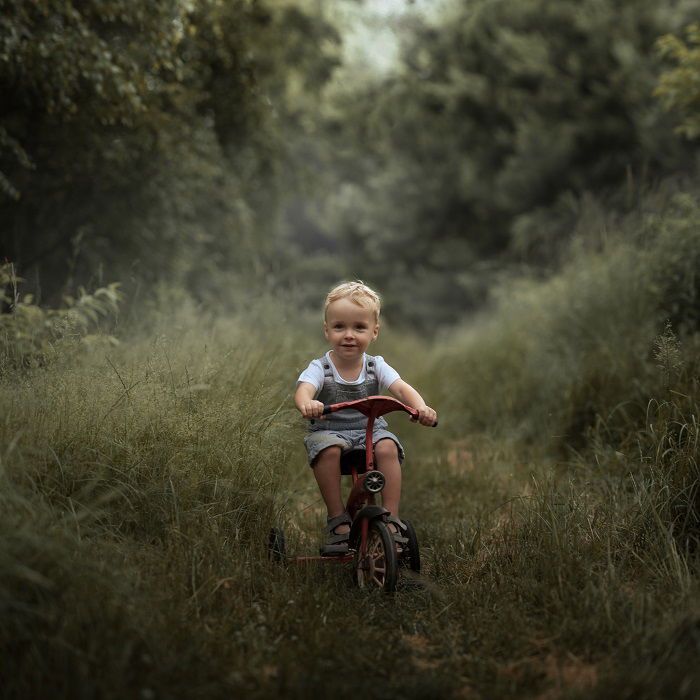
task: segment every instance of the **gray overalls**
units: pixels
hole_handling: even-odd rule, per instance
[[[366,355],[366,376],[364,382],[354,385],[346,385],[336,382],[330,362],[326,357],[319,358],[324,370],[324,384],[317,392],[314,398],[325,404],[332,404],[356,400],[379,394],[379,384],[376,374],[374,357]],[[309,430],[357,430],[366,428],[367,417],[357,411],[351,410],[345,410],[331,413],[322,421],[312,421]],[[380,416],[375,421],[375,428],[387,428],[387,421]]]
[[[356,449],[364,449],[365,445],[367,417],[357,411],[345,410],[331,413],[322,420],[311,420],[307,434],[304,440],[309,456],[310,466],[322,450],[330,446],[336,445],[340,446],[343,454]],[[361,383],[354,385],[339,384],[336,380],[329,359],[325,356],[319,358],[324,370],[324,385],[316,392],[314,399],[326,404],[332,404],[360,399],[379,394],[379,382],[376,375],[375,360],[373,356],[366,355],[365,380]],[[404,451],[397,437],[386,429],[388,425],[386,420],[381,416],[374,420],[373,442],[389,437],[396,443],[399,453],[399,459],[403,461]]]

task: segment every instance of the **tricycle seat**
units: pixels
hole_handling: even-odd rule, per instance
[[[366,472],[366,462],[365,451],[362,449],[356,449],[342,455],[340,460],[341,472],[342,475],[350,475],[352,472],[353,467],[358,474]]]

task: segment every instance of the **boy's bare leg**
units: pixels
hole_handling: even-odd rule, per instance
[[[341,494],[341,481],[340,464],[341,448],[337,446],[332,446],[323,450],[316,460],[313,470],[320,492],[326,506],[329,519],[345,512]],[[335,534],[344,534],[350,530],[349,525],[339,525],[335,530]]]
[[[399,518],[399,506],[400,502],[402,473],[396,444],[391,438],[385,438],[378,441],[375,445],[375,456],[379,470],[385,475],[386,482],[382,492],[382,504],[394,517]],[[397,528],[392,524],[388,525],[394,532]]]

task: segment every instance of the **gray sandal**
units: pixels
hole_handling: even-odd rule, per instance
[[[349,532],[339,534],[335,532],[336,528],[344,524],[349,526],[353,525],[350,517],[346,512],[337,516],[327,519],[327,524],[324,530],[328,535],[326,542],[320,549],[321,556],[343,556],[348,554],[349,550]]]
[[[386,518],[387,522],[388,522],[396,526],[397,530],[396,532],[392,532],[394,541],[398,545],[403,545],[408,544],[408,539],[405,535],[407,532],[407,528],[405,524],[400,520],[394,516],[390,515]]]

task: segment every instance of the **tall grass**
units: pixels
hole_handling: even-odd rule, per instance
[[[440,382],[440,391],[449,401],[449,412],[464,425],[549,447],[559,444],[568,447],[585,444],[598,421],[604,421],[609,432],[619,424],[624,433],[644,419],[647,401],[664,390],[662,374],[652,360],[656,340],[669,319],[684,343],[689,343],[685,353],[692,358],[700,322],[700,279],[700,237],[696,225],[700,211],[697,202],[678,196],[663,214],[631,217],[607,233],[601,252],[587,252],[577,239],[569,262],[547,281],[522,278],[506,283],[497,291],[491,311],[463,330],[449,333],[433,355],[435,380]]]
[[[662,683],[651,679],[660,672],[659,641],[689,636],[698,602],[697,567],[700,507],[700,480],[698,438],[700,243],[697,226],[700,209],[695,201],[680,196],[663,214],[628,220],[611,234],[600,252],[579,253],[547,282],[520,280],[504,286],[491,312],[467,329],[450,334],[436,352],[432,371],[440,386],[449,417],[444,423],[453,436],[463,435],[469,427],[515,451],[513,466],[529,456],[532,480],[511,503],[491,545],[480,575],[518,605],[518,615],[508,622],[508,630],[518,630],[517,617],[529,617],[535,634],[554,635],[558,645],[583,660],[597,660],[605,679],[600,694],[609,683],[624,697],[659,697],[661,692],[695,693],[699,689],[700,676],[684,667],[675,640]],[[640,666],[643,680],[624,690],[626,676]],[[485,438],[471,435],[472,445]]]
[[[653,218],[624,221],[603,246],[582,249],[551,279],[510,281],[484,318],[433,342],[387,327],[376,348],[440,411],[440,429],[431,431],[395,418],[391,424],[407,448],[402,515],[415,522],[425,570],[391,597],[357,591],[343,566],[278,568],[267,563],[265,545],[269,525],[284,524],[292,553],[315,552],[325,514],[301,447],[303,425],[290,403],[296,374],[323,349],[318,319],[300,318],[283,304],[260,301],[234,318],[218,318],[181,300],[174,312],[151,311],[113,347],[96,345],[64,362],[17,369],[0,382],[0,685],[4,697],[253,697],[304,697],[331,692],[339,698],[376,697],[692,697],[700,688],[695,658],[700,604],[697,576],[699,528],[698,413],[697,204],[685,198]]]
[[[204,652],[187,631],[187,621],[211,612],[222,587],[250,586],[251,567],[269,524],[277,519],[280,489],[290,453],[289,365],[296,363],[298,336],[260,330],[251,318],[215,322],[184,312],[168,317],[168,332],[141,337],[74,366],[33,370],[4,380],[1,390],[3,535],[2,674],[7,689],[28,698],[55,677],[69,683],[58,694],[105,693],[123,697],[150,657],[159,673],[180,668],[184,657]],[[61,671],[75,666],[75,677]],[[102,665],[106,672],[87,677]],[[37,661],[46,669],[37,675]]]

